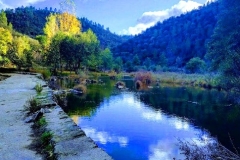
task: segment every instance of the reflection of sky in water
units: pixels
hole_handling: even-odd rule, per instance
[[[127,146],[128,142],[128,138],[127,137],[123,137],[119,136],[111,135],[109,133],[105,132],[99,132],[95,130],[96,129],[89,127],[85,127],[87,128],[82,128],[86,134],[86,135],[90,137],[95,141],[102,143],[100,144],[115,143],[119,143],[120,146],[123,147]]]
[[[100,105],[96,114],[92,117],[73,117],[74,121],[84,130],[86,134],[90,137],[101,147],[105,150],[115,159],[144,159],[157,160],[162,159],[166,160],[175,158],[179,159],[183,159],[183,156],[178,148],[177,144],[179,138],[187,140],[198,141],[198,136],[196,135],[202,134],[202,136],[209,137],[205,132],[195,128],[190,124],[188,120],[179,117],[166,115],[163,111],[151,108],[138,100],[137,96],[132,93],[123,93],[123,94],[110,97],[109,99],[103,101]]]

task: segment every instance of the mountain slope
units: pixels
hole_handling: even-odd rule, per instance
[[[172,67],[176,67],[180,68],[185,66],[185,65],[191,58],[195,57],[199,57],[203,59],[206,53],[206,48],[205,46],[212,34],[217,22],[217,16],[219,12],[219,4],[215,2],[188,13],[182,15],[177,17],[173,17],[146,30],[146,31],[127,41],[117,47],[113,49],[114,56],[117,57],[119,56],[122,57],[124,63],[131,63],[133,57],[138,57],[141,65],[160,65],[162,66],[166,64]]]
[[[9,9],[5,10],[7,16],[8,22],[12,23],[14,29],[19,32],[31,36],[29,37],[34,37],[38,35],[42,35],[43,33],[43,29],[45,25],[46,21],[46,17],[47,17],[52,13],[58,13],[57,9],[51,9],[53,8],[47,9],[49,8],[41,9],[37,9],[31,6],[29,7],[21,7],[14,9]],[[91,29],[97,36],[100,41],[100,44],[102,48],[106,48],[107,47],[112,48],[117,46],[124,42],[130,38],[130,36],[120,36],[112,33],[107,29],[103,29],[105,28],[101,25],[91,21],[86,18],[80,18],[80,20],[82,24],[82,30],[85,31],[89,29]]]

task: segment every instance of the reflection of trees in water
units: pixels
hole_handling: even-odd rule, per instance
[[[96,112],[98,106],[99,108],[100,103],[106,98],[108,98],[112,95],[114,88],[114,81],[110,81],[109,79],[104,79],[105,84],[104,85],[94,84],[88,85],[87,90],[87,94],[84,94],[81,96],[72,95],[72,94],[67,97],[68,104],[67,105],[68,107],[64,110],[70,115],[90,116],[93,116]]]
[[[156,88],[148,92],[144,92],[140,96],[140,100],[154,109],[160,109],[167,113],[171,115],[176,115],[181,117],[190,119],[195,125],[206,129],[210,132],[212,136],[217,137],[220,142],[225,146],[232,150],[233,148],[228,135],[229,133],[232,138],[233,142],[238,149],[240,146],[240,129],[238,125],[240,122],[240,110],[239,106],[235,105],[228,106],[232,103],[227,99],[227,95],[223,92],[219,92],[214,90],[206,90],[194,89],[181,87],[177,88],[169,88]]]

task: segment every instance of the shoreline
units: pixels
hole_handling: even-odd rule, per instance
[[[56,159],[78,159],[80,158],[84,160],[96,159],[103,160],[108,160],[112,159],[108,154],[96,145],[94,141],[85,135],[85,134],[61,108],[53,100],[53,92],[50,88],[46,86],[46,82],[40,79],[41,75],[40,74],[34,75],[14,74],[11,74],[10,73],[11,77],[0,82],[0,95],[3,94],[0,98],[1,103],[6,103],[6,108],[1,107],[2,112],[0,114],[2,118],[2,123],[7,121],[3,118],[9,117],[8,124],[13,129],[10,135],[8,136],[9,127],[4,125],[0,125],[0,135],[1,139],[0,146],[0,154],[3,160],[14,159],[47,159],[42,155],[38,154],[32,145],[36,139],[35,140],[34,133],[34,127],[31,127],[35,124],[30,120],[27,124],[26,119],[34,115],[28,114],[29,117],[26,117],[27,113],[24,106],[30,97],[40,97],[41,101],[41,108],[49,111],[47,113],[43,113],[42,117],[46,118],[46,129],[53,135],[50,141],[54,148],[53,149]],[[34,88],[36,84],[40,84],[45,86],[42,92],[38,96]],[[9,91],[11,96],[7,96],[5,92]],[[14,116],[12,110],[18,114],[18,116]],[[8,104],[11,99],[16,101],[10,103],[11,105]],[[10,149],[10,146],[16,147],[16,149]],[[23,157],[27,151],[28,157]],[[25,92],[29,94],[22,94],[18,92]],[[14,97],[15,95],[18,96],[16,99],[10,97]],[[21,139],[20,142],[24,144],[22,145],[19,143],[19,138]],[[9,148],[5,148],[6,144],[8,144]],[[20,103],[21,100],[21,107],[17,107]],[[10,139],[14,139],[14,142],[8,140]],[[15,150],[19,150],[20,151],[16,153]],[[18,90],[15,86],[19,86]],[[16,120],[18,123],[14,124]],[[12,93],[10,92],[14,92],[14,96]],[[17,121],[15,117],[18,117]],[[16,145],[17,142],[19,145]]]

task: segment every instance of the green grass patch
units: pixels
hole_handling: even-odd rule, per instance
[[[39,94],[41,93],[43,89],[42,85],[38,83],[35,87],[36,92]]]
[[[47,125],[46,119],[43,117],[39,119],[36,123],[39,127],[43,127],[43,126]]]
[[[183,73],[165,72],[161,72],[163,73],[153,74],[154,78],[155,79],[160,81],[160,83],[176,84],[181,85],[187,85],[203,87],[205,88],[218,87],[219,84],[218,75],[212,74],[189,74]]]
[[[33,113],[41,109],[40,104],[40,103],[36,98],[32,97],[31,96],[28,100],[26,105],[25,106],[26,111],[27,110],[31,113]]]

